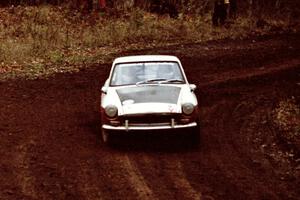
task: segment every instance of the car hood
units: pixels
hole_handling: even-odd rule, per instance
[[[119,97],[120,101],[122,105],[122,110],[124,115],[131,114],[156,113],[168,113],[179,112],[180,110],[177,105],[181,89],[180,87],[168,86],[158,86],[152,85],[154,86],[143,86],[117,89],[116,92]]]
[[[140,87],[122,88],[116,90],[122,104],[125,105],[129,103],[139,104],[140,103],[164,103],[177,104],[181,88],[180,87],[168,86],[138,86]]]
[[[181,113],[181,106],[183,103],[190,102],[197,106],[197,100],[191,92],[189,86],[185,84],[167,85],[160,84],[158,85],[150,85],[132,86],[109,88],[107,94],[102,97],[102,107],[105,107],[107,105],[114,105],[118,107],[118,116],[125,115],[145,114],[158,113]]]

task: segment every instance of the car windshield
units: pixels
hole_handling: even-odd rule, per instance
[[[185,83],[181,70],[177,62],[146,62],[140,63],[124,63],[116,64],[113,72],[112,77],[110,84],[112,86],[130,85],[135,84],[139,85],[142,84],[165,83]]]

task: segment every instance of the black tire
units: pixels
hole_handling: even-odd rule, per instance
[[[191,133],[191,142],[193,146],[194,147],[198,147],[200,144],[200,128],[199,123],[197,126],[192,129],[190,135]]]
[[[106,130],[102,128],[101,131],[101,137],[104,144],[109,144],[110,140],[110,135],[107,130]]]

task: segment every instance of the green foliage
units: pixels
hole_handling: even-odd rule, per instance
[[[49,52],[49,59],[51,63],[55,63],[59,64],[63,63],[64,59],[64,56],[62,52],[58,51],[52,51],[54,52]]]

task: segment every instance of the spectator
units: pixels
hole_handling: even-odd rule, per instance
[[[168,1],[169,0],[152,0],[150,11],[154,13],[156,13],[160,15],[167,14],[172,18],[177,18],[179,13],[178,12],[176,5],[176,3]]]
[[[224,0],[215,0],[214,5],[214,9],[212,18],[212,22],[214,26],[224,25],[227,15],[226,6]]]
[[[236,18],[237,6],[237,0],[230,0],[230,4],[229,13],[230,18],[235,19]]]
[[[226,12],[226,17],[225,17],[226,19],[229,12],[229,9],[231,1],[232,0],[224,0],[224,5]]]
[[[99,5],[100,9],[105,9],[106,7],[106,1],[104,0],[99,0]]]

